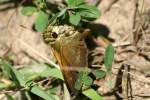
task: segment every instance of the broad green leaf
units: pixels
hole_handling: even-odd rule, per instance
[[[85,2],[85,0],[66,0],[67,3],[69,7],[74,7],[78,5],[86,3]]]
[[[99,17],[100,16],[100,12],[99,11],[95,6],[89,5],[80,5],[78,8],[79,12],[82,17],[82,18],[87,19],[94,19]]]
[[[31,15],[35,12],[36,12],[36,8],[33,6],[25,6],[27,7],[23,7],[21,11],[22,15],[26,16],[30,16]]]
[[[55,100],[54,97],[53,97],[49,94],[47,93],[39,87],[36,85],[35,85],[31,87],[30,90],[31,92],[39,96],[45,100]]]
[[[83,84],[82,81],[83,76],[83,72],[79,72],[78,75],[78,77],[75,83],[75,89],[80,90],[81,89]]]
[[[95,70],[92,72],[95,77],[98,78],[104,78],[106,76],[106,72],[102,70]]]
[[[45,100],[55,100],[51,95],[46,92],[47,91],[42,90],[42,88],[38,86],[35,82],[31,81],[27,81],[25,85],[26,89],[29,90],[31,90],[29,91],[36,95],[44,99]]]
[[[69,20],[70,23],[74,25],[78,25],[81,19],[81,17],[79,13],[75,13],[75,14],[70,15]]]
[[[90,88],[91,89],[88,89],[82,92],[83,94],[93,100],[103,100],[103,99],[94,89]]]
[[[48,21],[49,15],[42,11],[41,10],[38,14],[38,15],[35,22],[35,29],[39,32],[44,32],[45,29],[48,23]]]
[[[52,87],[48,89],[47,92],[49,94],[56,94],[58,90],[58,88],[56,87]]]
[[[93,79],[89,76],[84,76],[82,80],[83,80],[83,84],[87,86],[91,86],[93,82]]]
[[[21,72],[23,76],[24,75],[26,78],[27,76],[27,80],[32,80],[37,78],[41,76],[41,73],[48,69],[49,66],[45,65],[47,64],[41,64],[35,63],[33,64],[24,66],[20,69],[19,70],[20,74]]]
[[[112,64],[114,60],[114,55],[115,51],[112,45],[113,44],[109,44],[106,49],[105,51],[104,60],[105,67],[107,71],[110,71],[111,69]]]
[[[14,82],[20,86],[25,87],[27,88],[25,89],[29,89],[33,94],[37,95],[46,100],[55,100],[52,96],[48,94],[34,83],[35,82],[30,81],[32,82],[28,82],[27,78],[23,75],[17,70],[11,66],[8,62],[4,61],[3,60],[3,65],[9,69],[8,71],[10,72],[11,77]],[[29,84],[32,83],[34,84]]]
[[[61,72],[58,68],[49,68],[51,67],[45,64],[40,64],[36,63],[34,64],[30,64],[32,65],[25,66],[21,69],[18,71],[21,73],[26,77],[28,81],[31,80],[41,77],[41,78],[44,77],[49,77],[50,76],[61,79],[62,80],[63,80],[63,76]]]
[[[64,80],[62,73],[58,68],[47,68],[46,70],[41,73],[42,78],[43,77],[47,77],[50,76],[61,79],[62,80]]]
[[[3,61],[1,61],[1,63],[0,66],[3,74],[3,77],[7,79],[11,77],[11,75],[10,75],[10,69],[8,67],[4,67],[9,65],[6,65]],[[1,59],[2,60],[2,59]]]
[[[11,73],[12,77],[16,78],[16,80],[18,80],[21,87],[22,85],[24,88],[25,85],[26,77],[24,76],[14,68],[12,67],[11,66],[12,75]]]
[[[10,77],[17,86],[25,86],[25,80],[24,82],[25,77],[20,74],[22,73],[20,73],[15,69],[13,67],[9,62],[5,61],[3,61],[3,65],[7,70]]]
[[[77,79],[75,83],[75,88],[76,90],[80,90],[82,88],[83,84],[81,80]]]
[[[60,100],[59,96],[57,95],[51,94],[51,95],[54,99],[55,100]]]
[[[82,71],[78,73],[78,77],[75,83],[75,87],[77,90],[81,90],[81,89],[83,85],[90,86],[91,85],[93,81],[91,77],[88,76],[89,72],[85,71]]]

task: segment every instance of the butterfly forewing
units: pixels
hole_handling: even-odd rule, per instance
[[[47,31],[48,33],[43,34],[44,39],[47,40],[47,35],[47,34],[51,34],[48,37],[51,40],[56,40],[52,42],[50,40],[49,42],[50,46],[53,53],[53,54],[57,60],[60,66],[61,70],[63,73],[65,80],[66,83],[71,93],[75,91],[74,84],[75,86],[76,74],[77,73],[76,71],[77,67],[78,69],[89,66],[88,65],[87,62],[87,55],[88,53],[86,45],[84,41],[83,35],[79,32],[75,31],[74,29],[69,26],[64,26],[64,29],[63,26],[53,26],[53,28],[49,27],[52,29],[46,29],[49,31]],[[58,36],[56,37],[57,36],[50,38],[52,37],[55,30]],[[47,41],[45,42],[49,43]],[[54,31],[53,29],[54,27]],[[68,27],[70,28],[67,28]],[[59,29],[60,28],[62,29]]]

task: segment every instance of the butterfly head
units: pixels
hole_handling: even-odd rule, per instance
[[[73,33],[76,33],[74,27],[66,25],[60,25],[58,26],[48,26],[46,30],[43,34],[44,41],[48,44],[51,43],[49,44],[53,44],[55,41],[60,39],[61,37],[61,39],[64,38],[69,37],[75,34]]]

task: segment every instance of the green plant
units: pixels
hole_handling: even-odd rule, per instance
[[[87,5],[85,1],[83,0],[65,0],[65,2],[62,7],[58,5],[58,9],[57,7],[55,12],[54,12],[50,10],[47,4],[44,0],[37,0],[35,3],[34,1],[32,6],[26,6],[22,8],[21,13],[26,16],[31,16],[34,12],[38,13],[35,22],[35,29],[40,32],[43,32],[47,26],[49,24],[54,25],[61,24],[65,24],[77,26],[83,21],[87,21],[86,22],[95,20],[97,18],[100,16],[100,13],[96,6],[91,5]],[[110,43],[106,49],[105,53],[104,62],[106,70],[106,71],[101,70],[87,71],[83,71],[79,73],[78,78],[76,82],[76,87],[74,87],[78,90],[83,90],[82,93],[88,97],[93,100],[102,100],[102,97],[99,95],[97,93],[94,89],[91,88],[92,83],[93,85],[93,79],[88,75],[91,73],[98,79],[104,78],[106,75],[106,74],[111,72],[111,67],[113,62],[114,56],[114,49]],[[59,78],[61,77],[59,74],[60,77],[54,76],[56,74],[52,74],[53,72],[52,68],[50,72],[50,70],[46,70],[43,74],[49,73],[49,75],[51,71],[52,76]],[[25,86],[28,87],[33,88],[35,85],[32,86],[30,85]],[[40,97],[40,94],[36,94],[39,95]],[[54,70],[56,70],[55,68]],[[60,78],[62,79],[64,78]],[[31,82],[32,84],[32,81]]]
[[[4,76],[7,76],[7,80],[10,80],[11,82],[12,83],[8,85],[4,85],[6,84],[2,82],[0,85],[0,90],[3,89],[7,89],[16,88],[22,90],[23,90],[29,95],[26,95],[26,98],[28,98],[31,96],[27,93],[30,92],[46,100],[56,100],[56,98],[60,98],[53,92],[52,94],[51,90],[45,91],[45,90],[41,88],[43,87],[39,85],[33,81],[33,80],[46,77],[51,77],[49,76],[55,77],[59,79],[63,80],[63,78],[62,74],[60,70],[56,68],[52,68],[49,66],[45,64],[35,64],[29,65],[25,67],[18,70],[15,69],[7,60],[0,58],[0,68],[8,74],[5,74],[4,72]],[[6,97],[13,100],[7,93],[7,90],[6,93]],[[32,69],[41,69],[37,72]]]
[[[108,73],[110,73],[111,72],[112,64],[114,60],[114,54],[115,52],[113,47],[112,44],[109,44],[106,49],[105,52],[104,57],[104,61],[105,67]]]
[[[65,4],[62,6],[58,6],[58,7],[55,13],[52,13],[49,8],[48,10],[47,3],[43,1],[45,0],[37,0],[37,2],[33,2],[33,5],[31,6],[26,6],[22,8],[21,13],[26,16],[30,16],[35,12],[37,12],[38,13],[37,18],[35,22],[35,29],[40,32],[43,32],[45,29],[48,23],[52,25],[57,24],[71,24],[76,26],[77,24],[78,26],[81,21],[91,21],[99,17],[100,16],[100,12],[99,11],[95,6],[91,5],[87,5],[84,0],[66,0]]]

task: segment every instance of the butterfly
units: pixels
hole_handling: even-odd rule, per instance
[[[86,44],[84,40],[84,37],[82,33],[76,30],[75,29],[73,26],[63,25],[53,26],[49,25],[47,28],[47,29],[43,34],[44,41],[49,45],[54,56],[57,60],[64,77],[65,83],[66,83],[68,88],[71,93],[75,93],[76,91],[75,86],[75,82],[77,78],[76,73],[77,75],[77,70],[83,69],[83,68],[88,66],[88,50]]]

